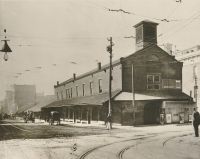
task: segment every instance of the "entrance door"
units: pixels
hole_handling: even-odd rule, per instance
[[[161,102],[153,102],[146,104],[144,107],[144,124],[155,124],[159,123],[160,111],[161,106]]]

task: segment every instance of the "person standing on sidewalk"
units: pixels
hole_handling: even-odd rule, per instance
[[[108,114],[107,118],[106,119],[106,127],[108,130],[112,129],[112,119],[111,114]]]
[[[199,130],[198,129],[200,116],[198,110],[197,112],[196,108],[194,108],[193,117],[193,125],[195,133],[195,136],[198,137],[199,137]]]

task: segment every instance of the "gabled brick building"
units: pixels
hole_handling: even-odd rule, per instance
[[[161,122],[161,116],[165,118],[165,123],[178,122],[188,122],[192,111],[193,105],[192,98],[182,92],[182,62],[178,62],[175,58],[157,46],[157,23],[147,21],[143,21],[135,26],[136,30],[136,52],[128,56],[113,62],[112,75],[112,118],[114,123],[119,123],[123,125],[144,124],[153,124]],[[54,86],[57,99],[58,100],[42,108],[43,114],[47,114],[52,110],[58,110],[62,112],[64,118],[78,122],[86,121],[89,123],[92,121],[104,121],[107,115],[108,109],[109,75],[109,65],[102,66],[99,64],[97,69],[91,71],[79,76],[74,75],[73,78],[61,83],[58,83]]]

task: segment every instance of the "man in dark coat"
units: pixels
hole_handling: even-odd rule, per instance
[[[198,129],[200,116],[198,110],[197,112],[196,108],[194,108],[193,117],[193,125],[195,133],[195,136],[198,137],[199,137],[199,130]]]

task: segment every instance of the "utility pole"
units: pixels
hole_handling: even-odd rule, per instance
[[[133,121],[134,119],[133,124],[134,126],[136,123],[135,113],[136,113],[135,101],[135,97],[134,84],[134,65],[132,62],[132,68],[131,66],[132,74],[132,96],[133,98],[132,103],[134,111],[133,114]]]
[[[107,120],[107,124],[110,124],[106,126],[108,126],[108,129],[112,129],[112,108],[111,104],[112,92],[112,46],[114,46],[114,43],[112,41],[112,37],[111,37],[107,39],[110,43],[110,44],[111,45],[107,46],[107,50],[110,54],[110,60],[109,75],[109,100],[108,113]]]
[[[196,104],[197,110],[198,108],[198,83],[197,82],[198,80],[197,73],[198,75],[197,71],[197,67],[195,64],[194,69],[194,79],[195,83],[194,88],[194,96]]]

